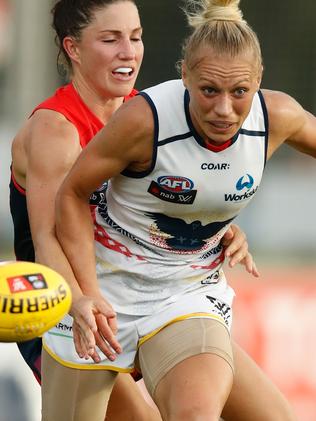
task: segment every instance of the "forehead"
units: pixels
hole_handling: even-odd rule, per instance
[[[194,64],[189,71],[193,76],[199,80],[212,81],[219,81],[226,84],[229,83],[233,84],[239,81],[247,82],[247,81],[251,83],[258,75],[258,66],[254,58],[253,53],[249,52],[244,52],[235,56],[228,53],[216,53],[210,48],[204,48],[199,49],[194,60]]]
[[[133,2],[129,1],[122,0],[105,6],[103,8],[99,8],[94,11],[92,15],[93,19],[86,29],[92,31],[122,31],[126,30],[131,31],[140,28],[141,26],[138,10],[136,6]]]

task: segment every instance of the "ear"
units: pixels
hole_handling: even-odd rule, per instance
[[[68,36],[63,39],[63,45],[64,49],[68,55],[71,60],[75,62],[80,62],[80,55],[77,43],[76,42],[72,37]]]
[[[185,87],[186,88],[187,88],[188,76],[188,70],[186,65],[183,60],[181,66],[181,74],[183,83]]]
[[[256,81],[258,86],[258,89],[260,89],[261,81],[262,81],[263,71],[263,67],[261,64],[261,67],[258,72],[257,79]]]

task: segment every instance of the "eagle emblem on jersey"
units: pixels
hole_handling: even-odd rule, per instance
[[[144,214],[154,220],[154,224],[150,228],[151,238],[154,244],[174,252],[190,253],[200,251],[206,248],[209,244],[209,240],[221,231],[221,229],[231,222],[233,218],[223,221],[214,222],[204,225],[198,220],[188,223],[182,219],[173,217],[160,213],[153,213],[149,212]]]

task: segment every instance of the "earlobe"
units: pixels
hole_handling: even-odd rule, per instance
[[[187,83],[186,85],[187,79],[187,71],[186,67],[184,63],[182,63],[181,70],[182,80],[185,88],[187,88]]]
[[[78,62],[80,61],[80,57],[76,43],[71,37],[68,36],[63,39],[63,45],[64,49],[68,55],[70,59],[76,62]]]
[[[261,66],[261,68],[258,74],[257,80],[258,88],[259,90],[262,81],[263,71],[263,66]]]

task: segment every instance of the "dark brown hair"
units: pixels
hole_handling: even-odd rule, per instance
[[[71,69],[71,61],[63,46],[63,41],[65,37],[70,36],[78,41],[80,40],[82,31],[90,24],[93,19],[93,15],[96,10],[101,9],[115,3],[126,1],[129,1],[135,4],[135,0],[58,0],[55,4],[51,11],[53,18],[52,26],[55,31],[55,41],[59,50],[57,58],[57,66],[59,70],[63,69],[67,71]]]

